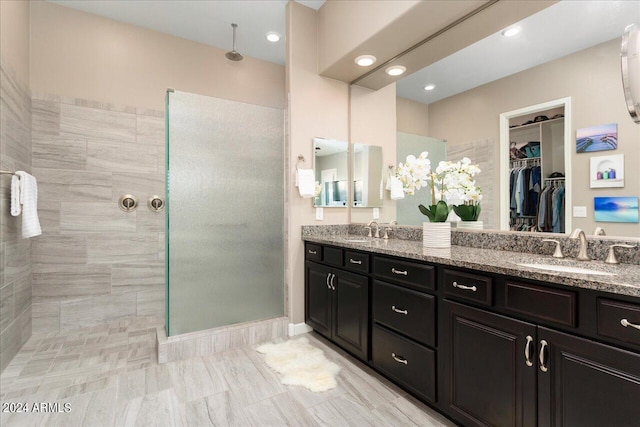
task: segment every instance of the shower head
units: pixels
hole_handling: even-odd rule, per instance
[[[240,61],[243,59],[243,55],[236,51],[236,28],[239,26],[233,22],[231,25],[233,29],[233,50],[225,54],[226,58],[233,61]]]

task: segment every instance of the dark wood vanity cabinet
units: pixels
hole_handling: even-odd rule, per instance
[[[315,330],[353,354],[363,360],[367,361],[369,350],[369,277],[310,261],[306,261],[305,296],[305,322]],[[329,253],[334,266],[341,257],[334,252],[338,248],[316,248],[315,252],[321,250],[323,254]],[[362,264],[355,264],[357,269]]]

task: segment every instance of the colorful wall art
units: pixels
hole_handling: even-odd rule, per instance
[[[576,133],[576,152],[580,153],[613,150],[617,148],[617,123],[611,123],[588,128],[578,129]]]
[[[624,187],[624,155],[613,155],[609,156],[590,157],[590,188],[601,188]]]
[[[610,222],[633,223],[638,223],[639,221],[638,197],[594,197],[594,204],[595,222]]]

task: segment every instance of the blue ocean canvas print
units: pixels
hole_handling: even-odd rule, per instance
[[[639,208],[638,197],[595,197],[594,202],[595,222],[611,222],[634,223],[639,223]]]
[[[613,150],[617,148],[617,123],[611,123],[592,127],[580,129],[576,130],[576,152],[580,153],[602,151]]]

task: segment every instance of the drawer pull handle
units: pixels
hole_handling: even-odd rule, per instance
[[[392,268],[392,273],[399,275],[403,275],[407,276],[408,274],[409,273],[405,270],[406,271],[398,270],[394,269],[396,268]]]
[[[395,361],[402,364],[407,365],[408,363],[408,361],[404,358],[400,356],[398,356],[394,353],[392,353],[392,356]]]
[[[526,365],[530,367],[533,366],[533,362],[531,361],[530,350],[531,343],[533,342],[533,338],[531,336],[527,336],[526,339],[526,343],[524,352]]]
[[[332,274],[331,277],[330,281],[331,289],[335,291],[335,287],[333,281],[334,283],[335,275],[336,274]]]
[[[408,310],[404,309],[406,310],[398,309],[395,305],[391,305],[393,306],[391,307],[394,312],[406,315],[408,315]]]
[[[351,264],[355,264],[360,265],[362,264],[362,261],[360,260],[354,260],[350,258],[350,260],[349,260]]]
[[[308,253],[313,255],[317,255],[317,251],[313,250],[308,250]]]
[[[326,284],[329,290],[330,289],[331,291],[331,284],[330,286],[329,281],[331,274],[332,273],[328,273],[327,276],[326,280]]]
[[[540,343],[541,345],[539,354],[540,370],[543,372],[548,372],[548,368],[545,363],[545,350],[548,345],[548,344],[545,340],[541,340]]]
[[[630,323],[626,318],[621,320],[621,325],[625,327],[631,327],[640,330],[640,324],[636,324]]]
[[[467,285],[458,284],[455,280],[452,285],[453,285],[453,287],[463,290],[470,290],[474,292],[476,292],[477,291],[477,287],[475,285],[471,286],[465,286]]]

